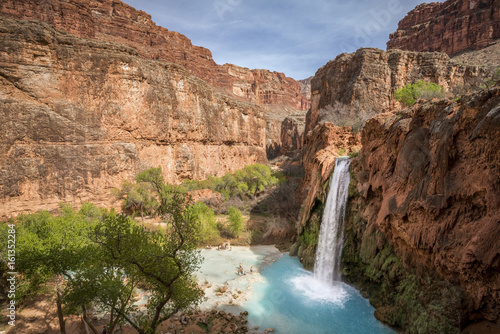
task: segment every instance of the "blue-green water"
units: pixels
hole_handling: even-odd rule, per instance
[[[373,316],[374,310],[367,300],[362,297],[357,290],[345,284],[339,282],[333,286],[326,286],[313,278],[312,273],[304,270],[297,258],[289,257],[286,253],[283,257],[261,271],[264,281],[254,284],[252,298],[242,306],[249,311],[249,321],[251,326],[257,326],[262,330],[268,328],[275,328],[275,333],[288,334],[334,334],[389,333],[394,334],[395,332],[378,321]]]

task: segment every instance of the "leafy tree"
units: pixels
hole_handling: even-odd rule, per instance
[[[201,225],[200,228],[200,243],[204,244],[209,243],[214,243],[218,241],[219,237],[219,231],[217,225],[216,216],[213,210],[206,205],[202,202],[196,202],[191,208],[196,219],[198,219]]]
[[[232,234],[236,237],[240,235],[244,228],[244,224],[243,217],[240,210],[239,210],[235,207],[233,206],[229,208],[228,213],[229,217],[228,218],[230,222],[229,227],[230,230]]]
[[[394,96],[396,100],[403,103],[408,106],[415,104],[418,99],[422,99],[429,100],[435,98],[444,98],[444,88],[441,86],[435,83],[423,81],[420,80],[413,84],[407,84],[400,89],[396,90]]]
[[[95,222],[93,218],[85,216],[82,212],[95,215],[99,212],[93,208],[89,204],[85,204],[80,212],[77,212],[67,205],[61,205],[62,215],[55,217],[46,212],[41,212],[37,214],[23,215],[19,217],[16,224],[17,230],[17,270],[24,275],[24,279],[31,282],[31,288],[36,288],[44,284],[52,277],[56,279],[56,303],[61,333],[66,333],[62,305],[65,292],[64,280],[71,280],[73,271],[77,270],[83,266],[87,259],[91,258],[95,252],[93,245],[88,242],[87,236]]]
[[[107,303],[108,307],[121,316],[140,333],[155,333],[159,325],[175,313],[199,303],[204,295],[192,275],[198,269],[201,259],[197,250],[199,225],[191,210],[184,210],[184,204],[180,201],[177,207],[172,207],[165,231],[149,231],[125,215],[111,216],[96,226],[92,239],[102,248],[107,263],[118,272],[122,270],[125,275],[132,278],[135,284],[145,287],[150,294],[150,301],[144,314],[132,318],[126,308],[122,307],[124,303]],[[122,290],[115,288],[107,291],[113,291],[112,296],[125,296],[129,288]]]

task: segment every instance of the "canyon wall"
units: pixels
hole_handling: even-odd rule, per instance
[[[466,50],[484,48],[500,38],[500,0],[448,0],[442,3],[426,3],[419,5],[413,10],[409,12],[405,18],[400,21],[396,32],[390,34],[390,39],[387,43],[387,49],[397,49],[415,51],[438,51],[453,55]]]
[[[48,1],[26,0],[5,0],[0,3],[0,13],[13,18],[46,22],[58,29],[80,37],[127,45],[137,50],[139,54],[143,58],[175,63],[182,65],[192,74],[204,80],[212,86],[241,99],[263,105],[267,104],[285,106],[300,110],[308,110],[310,103],[302,93],[300,84],[282,73],[265,70],[252,70],[229,64],[216,65],[209,49],[193,45],[187,37],[181,34],[156,25],[151,19],[150,15],[136,9],[118,0],[58,0]]]
[[[482,321],[500,324],[500,140],[500,85],[488,90],[483,90],[463,97],[458,101],[445,100],[420,103],[411,108],[380,114],[368,120],[361,134],[361,150],[351,165],[351,184],[349,190],[349,203],[345,227],[345,244],[343,256],[344,279],[358,287],[376,309],[375,316],[380,320],[404,332],[458,332],[469,324]],[[299,257],[306,268],[313,268],[315,252],[328,185],[336,157],[356,150],[357,142],[351,133],[329,123],[322,123],[309,133],[303,158],[306,175],[297,195],[304,199],[298,230],[299,238],[289,252]]]
[[[445,53],[420,53],[396,50],[386,51],[370,48],[366,48],[350,54],[341,54],[318,70],[311,82],[312,95],[311,100],[311,108],[307,115],[305,134],[311,131],[318,123],[330,121],[337,125],[344,126],[350,126],[357,130],[361,129],[366,120],[380,113],[396,110],[403,106],[394,99],[394,90],[402,87],[406,84],[422,80],[434,82],[444,87],[448,94],[460,93],[470,87],[476,87],[484,83],[484,79],[491,76],[496,67],[464,64],[451,60]]]
[[[408,329],[421,327],[417,318],[425,318],[426,323],[441,326],[441,332],[481,320],[499,323],[500,319],[500,140],[500,85],[494,88],[469,95],[456,102],[447,100],[419,105],[401,112],[381,114],[369,120],[362,132],[362,151],[353,162],[349,212],[346,228],[347,239],[344,254],[345,273],[347,278],[367,291],[378,310],[376,316],[394,326]]]
[[[217,90],[241,100],[258,104],[265,108],[268,122],[268,130],[267,145],[270,153],[280,152],[276,147],[281,147],[281,122],[288,117],[296,118],[292,115],[310,108],[310,98],[303,94],[300,83],[282,73],[261,69],[250,69],[230,64],[218,65],[213,59],[210,50],[199,46],[194,46],[186,36],[159,26],[153,22],[150,15],[136,9],[118,0],[59,0],[49,1],[27,0],[5,0],[0,3],[0,14],[19,19],[40,21],[48,23],[58,29],[80,37],[121,44],[134,48],[142,58],[174,63],[181,65],[186,68],[189,73],[202,79]]]
[[[0,16],[0,145],[0,217],[4,218],[26,210],[53,209],[62,200],[74,202],[89,201],[104,205],[111,205],[109,190],[126,179],[132,180],[138,172],[147,168],[161,166],[168,182],[178,182],[186,178],[203,178],[209,175],[219,175],[246,165],[266,161],[266,121],[263,109],[256,104],[245,102],[220,93],[179,65],[145,59],[133,48],[118,44],[80,38],[58,31],[46,23],[22,21]],[[75,27],[86,26],[85,21],[79,21]]]

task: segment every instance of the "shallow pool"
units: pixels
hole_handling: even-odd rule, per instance
[[[312,277],[312,273],[304,270],[298,259],[286,255],[261,271],[262,280],[253,284],[253,291],[248,302],[242,306],[249,312],[249,321],[252,327],[257,325],[260,329],[275,328],[275,333],[290,334],[308,333],[315,334],[326,333],[330,334],[391,333],[396,333],[373,317],[374,309],[367,300],[363,298],[357,290],[343,283],[338,283],[332,286],[326,286]]]

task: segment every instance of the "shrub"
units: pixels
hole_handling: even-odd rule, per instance
[[[196,202],[191,208],[192,212],[200,223],[199,239],[201,244],[212,243],[217,243],[219,238],[219,231],[217,225],[216,216],[213,210],[206,205],[202,202]]]
[[[444,88],[441,86],[435,83],[423,81],[420,80],[413,84],[407,84],[400,89],[396,90],[394,96],[396,100],[403,103],[408,106],[415,104],[418,99],[430,100],[434,98],[444,98]]]
[[[229,229],[234,236],[237,237],[240,235],[244,228],[243,215],[242,217],[241,211],[234,207],[230,207],[228,212],[229,214]]]
[[[235,197],[243,198],[248,197],[253,198],[266,189],[277,184],[282,181],[283,177],[278,173],[273,173],[270,167],[260,164],[255,164],[253,165],[245,166],[244,168],[233,173],[228,172],[222,177],[210,177],[206,180],[200,181],[185,181],[183,186],[186,190],[209,189],[222,194],[226,200]]]

